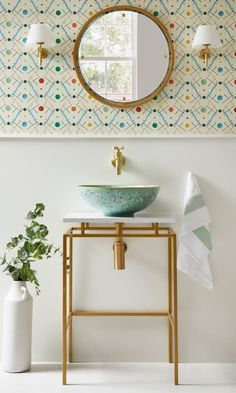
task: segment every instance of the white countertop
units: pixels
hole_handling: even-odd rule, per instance
[[[91,223],[120,223],[118,222],[134,224],[140,223],[145,224],[151,223],[168,224],[172,224],[176,222],[175,218],[167,213],[151,213],[153,214],[138,213],[133,217],[109,217],[105,216],[101,213],[96,212],[78,211],[73,212],[66,213],[63,218],[63,222],[68,223],[78,223],[82,222]]]

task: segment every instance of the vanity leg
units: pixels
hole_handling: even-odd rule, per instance
[[[170,236],[168,239],[168,312],[172,317],[172,239]],[[173,328],[169,318],[168,320],[168,324],[169,342],[169,363],[173,363]]]
[[[173,238],[173,285],[174,305],[174,356],[174,381],[175,385],[178,385],[179,381],[178,380],[178,313],[177,284],[177,247],[176,236],[174,233]]]
[[[67,363],[67,319],[67,279],[66,275],[67,275],[66,269],[67,265],[67,237],[65,234],[63,237],[63,352],[62,373],[62,381],[63,385],[66,385]]]
[[[74,238],[70,237],[69,242],[69,362],[72,363],[72,359],[73,335],[73,330],[72,332],[73,326],[72,307],[73,307],[72,303],[73,289],[73,239]]]

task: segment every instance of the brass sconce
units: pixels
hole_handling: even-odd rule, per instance
[[[26,45],[31,46],[29,47],[37,48],[37,54],[39,58],[39,66],[41,67],[42,65],[43,59],[47,58],[49,53],[47,49],[45,49],[55,45],[55,40],[54,35],[47,24],[41,22],[36,24],[32,24],[28,35]]]
[[[222,46],[222,42],[218,36],[215,25],[202,25],[197,28],[197,29],[192,45],[193,48],[197,48],[203,46],[204,48],[200,50],[198,54],[199,58],[203,59],[206,68],[208,65],[208,60],[211,54],[211,48],[217,48],[221,46]]]

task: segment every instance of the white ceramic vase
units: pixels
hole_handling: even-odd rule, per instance
[[[31,366],[31,348],[32,326],[32,308],[33,302],[32,297],[29,293],[25,282],[21,281],[12,281],[11,285],[5,299],[4,306],[3,329],[2,369],[7,372],[21,372],[29,370]]]

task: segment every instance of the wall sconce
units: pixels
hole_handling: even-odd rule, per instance
[[[206,68],[208,65],[208,60],[210,56],[211,49],[209,48],[216,48],[222,46],[221,40],[218,36],[215,25],[202,25],[197,28],[197,29],[192,45],[193,48],[198,47],[204,46],[205,47],[199,51],[198,55],[199,57],[204,60],[205,66]]]
[[[42,66],[42,60],[48,57],[48,50],[46,49],[55,45],[55,39],[54,35],[47,24],[40,22],[41,23],[33,24],[31,25],[27,39],[26,45],[30,46],[34,48],[37,47],[37,54],[39,58],[39,65]]]

